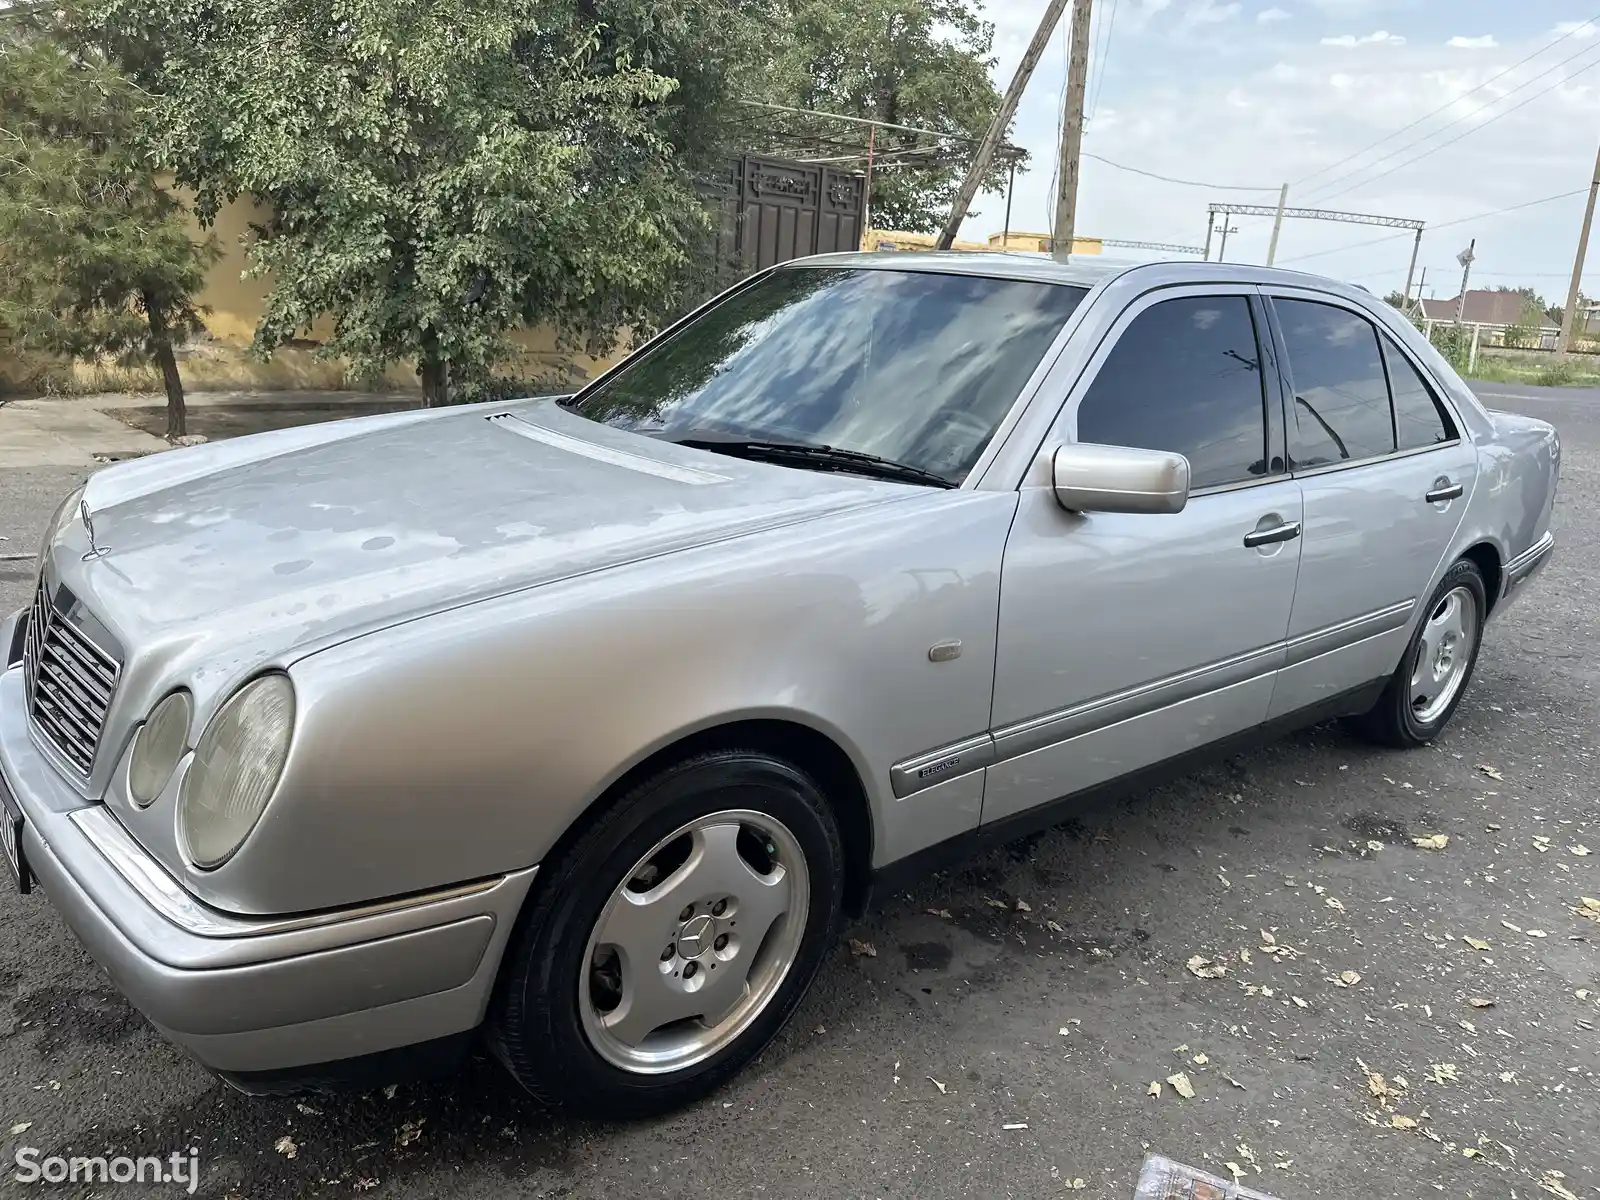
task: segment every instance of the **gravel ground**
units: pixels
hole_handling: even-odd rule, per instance
[[[1449,734],[1428,751],[1380,753],[1327,726],[1234,759],[892,895],[848,933],[876,950],[870,957],[841,946],[799,1017],[756,1067],[720,1095],[673,1117],[628,1126],[578,1123],[539,1111],[484,1062],[447,1081],[341,1100],[257,1100],[234,1095],[158,1037],[117,994],[40,897],[0,896],[0,1163],[26,1144],[50,1154],[168,1153],[198,1146],[202,1196],[538,1197],[673,1196],[959,1197],[1130,1196],[1144,1155],[1159,1152],[1225,1176],[1232,1161],[1250,1186],[1279,1197],[1600,1196],[1600,926],[1574,914],[1580,895],[1600,896],[1600,774],[1594,752],[1600,625],[1588,583],[1600,565],[1600,393],[1484,387],[1491,403],[1556,421],[1567,445],[1555,563],[1489,634],[1472,688]],[[33,549],[35,531],[78,472],[0,471],[0,552]],[[0,606],[21,605],[32,568],[0,562]],[[123,1184],[100,1194],[170,1196],[181,1189]],[[1186,966],[1197,955],[1228,967],[1225,976],[1203,979]],[[1167,1078],[1182,1071],[1196,1095],[1184,1100]],[[1444,849],[1418,848],[1413,838],[1446,834]]]

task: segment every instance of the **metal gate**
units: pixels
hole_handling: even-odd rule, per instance
[[[863,233],[864,177],[858,174],[838,171],[824,165],[748,156],[734,162],[727,178],[714,187],[720,215],[716,252],[722,274],[740,277],[781,262],[810,255],[859,249]]]

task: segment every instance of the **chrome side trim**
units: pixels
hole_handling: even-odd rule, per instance
[[[104,807],[93,807],[74,811],[68,817],[81,833],[153,910],[177,927],[196,936],[214,938],[247,938],[327,926],[485,893],[502,883],[501,877],[340,910],[281,917],[240,917],[220,912],[196,900],[144,850]]]
[[[995,761],[995,743],[990,734],[983,734],[935,750],[894,765],[890,770],[891,787],[896,798],[903,799],[926,789],[989,765]]]
[[[1003,762],[1141,716],[1320,657],[1406,627],[1416,605],[1413,599],[1223,660],[1011,724],[895,764],[890,771],[893,793],[901,799],[958,775]]]
[[[1449,441],[1352,460],[1304,468],[1294,468],[1291,475],[1298,480],[1434,453],[1459,447],[1462,439],[1458,437]]]
[[[1280,667],[1284,648],[1281,642],[1226,659],[1003,727],[993,732],[997,762],[1016,757],[1149,712],[1272,672]]]
[[[1553,550],[1555,540],[1552,532],[1547,532],[1530,549],[1512,559],[1506,565],[1504,571],[1505,580],[1504,595],[1508,597],[1518,588],[1534,576],[1547,562]]]
[[[1403,627],[1407,624],[1418,601],[1411,599],[1368,614],[1303,634],[1287,642],[1284,666],[1289,667]]]
[[[500,413],[485,418],[490,424],[507,432],[597,461],[680,483],[696,486],[730,481],[730,477],[699,469],[661,461],[620,449],[600,445],[569,436],[542,426],[511,413]]]
[[[1554,547],[1554,533],[1546,532],[1541,539],[1526,551],[1510,560],[1506,565],[1505,569],[1508,576],[1524,574],[1541,558],[1548,555]]]

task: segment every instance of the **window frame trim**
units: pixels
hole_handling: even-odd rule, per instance
[[[1190,499],[1282,483],[1290,479],[1281,413],[1281,381],[1276,379],[1278,360],[1276,349],[1267,342],[1271,332],[1263,324],[1265,313],[1259,286],[1253,283],[1195,284],[1165,285],[1148,290],[1128,301],[1110,324],[1065,397],[1044,441],[1046,445],[1054,443],[1088,444],[1079,439],[1078,411],[1110,356],[1131,324],[1143,313],[1161,303],[1173,300],[1236,297],[1245,300],[1261,361],[1263,446],[1269,468],[1276,454],[1284,469],[1254,478],[1190,489]]]
[[[1454,406],[1432,375],[1403,344],[1403,339],[1393,335],[1373,313],[1339,295],[1306,288],[1260,285],[1258,289],[1263,298],[1278,359],[1285,431],[1285,458],[1291,478],[1304,479],[1457,448],[1462,444],[1464,424]],[[1343,310],[1365,321],[1378,339],[1378,350],[1389,398],[1391,425],[1398,448],[1398,428],[1392,382],[1384,349],[1385,338],[1405,357],[1449,417],[1455,436],[1449,441],[1329,464],[1299,469],[1288,463],[1288,406],[1292,388],[1287,347],[1276,303],[1279,299],[1323,304]]]
[[[1391,414],[1398,454],[1407,452],[1399,443],[1399,420],[1393,372],[1390,362],[1390,351],[1400,355],[1407,365],[1412,367],[1413,371],[1446,427],[1446,432],[1454,431],[1453,435],[1440,442],[1423,447],[1410,447],[1412,452],[1446,446],[1461,439],[1460,424],[1451,410],[1444,405],[1440,392],[1429,377],[1407,356],[1397,340],[1383,328],[1378,327],[1380,351],[1388,384],[1390,396]]]

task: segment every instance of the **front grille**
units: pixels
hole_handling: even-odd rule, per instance
[[[24,680],[28,712],[39,735],[85,778],[90,773],[121,668],[120,662],[79,630],[61,612],[41,581],[28,617],[28,627],[24,645]]]

